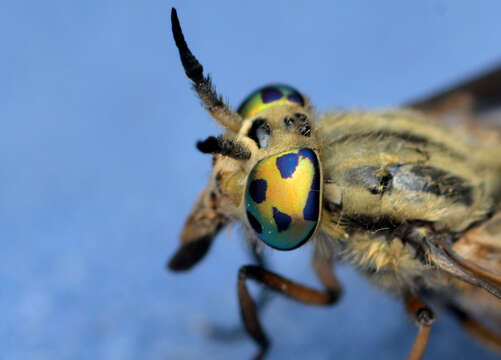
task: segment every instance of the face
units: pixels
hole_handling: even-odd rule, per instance
[[[320,210],[322,195],[322,175],[319,157],[319,145],[310,121],[312,112],[309,101],[296,90],[286,85],[273,85],[262,88],[251,94],[236,111],[230,108],[215,90],[209,76],[204,76],[203,67],[189,49],[183,35],[175,9],[171,13],[173,35],[186,74],[193,82],[193,87],[210,115],[228,130],[224,136],[210,137],[196,144],[200,152],[213,154],[213,171],[209,185],[201,194],[186,222],[181,237],[183,244],[168,265],[174,269],[187,269],[200,260],[207,251],[215,235],[230,221],[239,220],[246,224],[254,235],[270,246],[282,250],[291,250],[306,242],[314,233],[320,222]]]

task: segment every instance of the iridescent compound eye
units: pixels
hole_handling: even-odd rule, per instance
[[[302,148],[284,152],[267,157],[257,163],[252,170],[247,181],[245,196],[245,203],[248,222],[259,238],[271,247],[281,250],[291,250],[300,246],[312,236],[319,222],[321,187],[321,174],[317,155],[312,149]]]
[[[293,104],[298,105],[303,107],[305,103],[303,96],[298,91],[291,87],[286,85],[271,85],[258,89],[245,99],[238,109],[238,112],[243,119],[248,118],[266,109],[276,105]]]

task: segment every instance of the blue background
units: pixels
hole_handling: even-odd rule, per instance
[[[176,6],[189,44],[234,107],[253,89],[270,82],[289,82],[310,96],[319,110],[395,106],[495,64],[501,57],[501,4],[497,1],[338,1],[309,2],[273,1],[226,2],[102,1],[3,1],[0,7],[1,54],[0,59],[0,337],[1,359],[247,359],[256,349],[248,338],[230,345],[207,339],[202,330],[209,321],[233,326],[239,321],[235,284],[238,267],[249,260],[237,229],[220,235],[207,258],[190,273],[179,275],[164,271],[165,260],[175,251],[183,221],[210,172],[210,158],[195,151],[194,141],[222,132],[201,108],[184,75],[170,32],[170,6]],[[415,336],[415,327],[405,316],[400,303],[367,284],[347,266],[339,266],[339,275],[346,289],[345,296],[337,307],[323,309],[303,306],[277,297],[263,315],[263,324],[274,341],[269,359],[379,359],[404,358]],[[430,340],[427,359],[460,358],[494,358],[494,354],[478,346],[446,315],[440,312]],[[291,252],[269,251],[274,270],[310,284],[317,284],[309,267],[310,246]]]

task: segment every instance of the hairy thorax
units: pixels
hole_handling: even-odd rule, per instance
[[[424,230],[454,240],[470,227],[487,219],[498,205],[501,173],[500,160],[492,158],[491,152],[458,133],[451,137],[451,131],[412,112],[396,111],[376,113],[345,113],[326,115],[317,126],[322,136],[322,156],[324,160],[324,207],[322,230],[327,236],[320,236],[321,246],[333,248],[328,251],[351,264],[379,286],[396,293],[408,289],[443,286],[450,278],[432,266],[427,253],[419,242],[410,240],[412,235]]]

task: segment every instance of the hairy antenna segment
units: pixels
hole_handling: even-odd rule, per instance
[[[239,160],[248,160],[251,156],[250,151],[243,145],[235,140],[227,139],[221,136],[217,137],[211,136],[206,139],[202,141],[197,141],[197,149],[203,153],[215,154],[219,154],[233,158]]]

